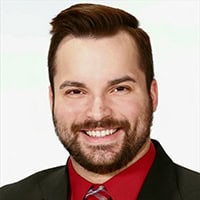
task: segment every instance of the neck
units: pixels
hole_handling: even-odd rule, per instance
[[[143,146],[138,153],[126,166],[121,169],[118,170],[111,173],[105,174],[98,174],[87,170],[80,165],[71,157],[72,164],[76,172],[82,177],[88,181],[94,184],[102,184],[104,183],[116,175],[130,166],[136,162],[145,155],[148,151],[150,147],[150,144],[151,142],[149,138],[146,143]]]

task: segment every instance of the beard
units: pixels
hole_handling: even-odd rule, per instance
[[[71,127],[69,128],[64,121],[59,120],[53,112],[53,120],[55,128],[56,133],[59,138],[61,142],[69,153],[77,163],[87,170],[99,174],[106,174],[114,172],[121,169],[134,159],[138,153],[142,148],[150,136],[150,131],[152,123],[153,117],[152,103],[150,99],[148,104],[139,116],[136,118],[134,122],[129,122],[127,119],[119,120],[112,117],[106,117],[99,121],[93,120],[86,120],[81,123],[72,123]],[[104,145],[103,144],[99,145],[85,145],[86,148],[83,148],[83,145],[79,139],[79,134],[85,134],[80,130],[89,130],[94,129],[100,127],[106,129],[111,129],[114,127],[118,127],[125,132],[122,143],[121,144],[117,143]]]

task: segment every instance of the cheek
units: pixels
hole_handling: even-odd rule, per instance
[[[85,107],[84,101],[83,103],[79,102],[77,105],[73,100],[69,101],[66,101],[62,99],[57,101],[56,100],[54,107],[54,113],[57,118],[59,118],[59,120],[66,121],[70,123],[79,120],[83,114],[82,114]]]
[[[145,106],[144,102],[141,100],[139,100],[134,98],[132,99],[128,99],[117,102],[116,100],[114,105],[113,103],[113,109],[115,114],[120,116],[130,121],[135,120],[142,113]]]

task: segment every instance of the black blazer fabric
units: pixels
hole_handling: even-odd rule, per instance
[[[187,169],[177,165],[168,157],[161,146],[157,141],[153,141],[156,148],[156,157],[154,162],[146,178],[143,186],[138,197],[138,200],[200,200],[200,174]],[[39,172],[23,180],[16,183],[5,186],[0,189],[0,200],[67,200],[70,190],[68,178],[68,174],[67,170],[65,166],[54,168]]]

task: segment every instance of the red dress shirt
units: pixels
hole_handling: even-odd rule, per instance
[[[113,200],[126,200],[130,199],[132,200],[136,200],[141,189],[144,181],[151,167],[155,157],[156,151],[154,146],[152,142],[147,153],[141,158],[136,162],[115,176],[113,177],[103,184],[104,185],[111,196]],[[70,200],[82,200],[89,189],[93,184],[89,182],[77,174],[72,165],[71,160],[70,158],[68,161],[68,166],[70,181],[70,185],[71,191]]]

